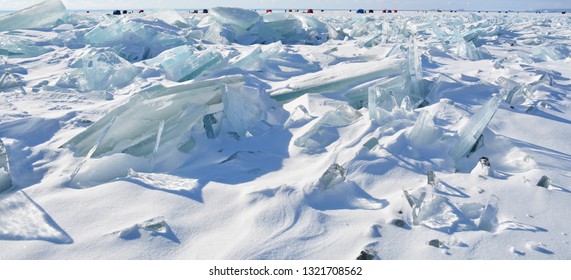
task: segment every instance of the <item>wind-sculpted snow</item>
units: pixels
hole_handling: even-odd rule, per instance
[[[211,8],[209,14],[167,10],[111,15],[101,12],[62,11],[57,1],[53,1],[1,18],[21,25],[0,32],[0,259],[93,259],[571,259],[567,209],[571,202],[571,156],[570,68],[571,22],[566,14],[409,12],[360,14],[340,10],[310,13],[277,11],[265,13],[237,8]],[[31,21],[34,17],[49,19],[45,24]]]

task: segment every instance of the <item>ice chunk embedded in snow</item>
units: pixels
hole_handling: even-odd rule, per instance
[[[231,131],[247,136],[260,134],[266,131],[270,126],[266,121],[265,123],[267,113],[261,100],[262,93],[258,89],[239,85],[227,85],[222,97],[224,106],[224,114],[231,127]]]
[[[437,140],[439,136],[439,132],[434,123],[431,116],[427,111],[423,111],[418,118],[413,127],[409,135],[412,143],[415,147],[420,147],[429,145],[433,143]]]
[[[0,193],[9,189],[12,187],[12,182],[10,172],[9,160],[4,142],[0,139]]]
[[[340,183],[344,182],[346,178],[346,171],[343,167],[336,163],[332,164],[331,164],[324,174],[321,176],[318,183],[319,189],[324,190],[330,189],[331,188]]]
[[[500,200],[496,195],[492,195],[488,203],[482,213],[481,212],[480,221],[478,226],[478,230],[482,230],[486,231],[493,232],[497,229],[498,223],[497,214]]]
[[[3,36],[0,42],[0,55],[11,57],[35,57],[46,53],[52,50],[45,47],[35,46],[33,42],[29,40],[23,39],[19,39],[8,36]]]
[[[360,113],[348,105],[342,105],[335,110],[326,112],[310,129],[310,130],[295,140],[293,145],[306,148],[304,151],[310,153],[322,152],[324,148],[338,139],[339,135],[337,131],[337,127],[345,126],[348,125],[362,116]]]
[[[375,61],[360,63],[353,63],[349,64],[341,63],[328,68],[319,72],[307,74],[295,77],[283,82],[276,83],[275,89],[271,93],[272,98],[280,102],[286,102],[308,93],[327,93],[337,91],[383,77],[399,75],[405,63],[403,59],[387,59],[380,61]]]
[[[186,152],[190,151],[194,145],[194,140],[186,134],[190,129],[208,113],[222,111],[222,94],[226,89],[226,85],[234,85],[238,87],[244,83],[242,76],[227,76],[220,78],[196,82],[189,82],[169,87],[157,86],[146,90],[132,97],[129,102],[113,110],[86,130],[67,142],[67,146],[74,147],[77,155],[86,155],[104,128],[111,119],[117,118],[114,124],[92,156],[96,157],[108,153],[125,153],[137,156],[149,155],[153,152],[156,142],[157,128],[162,120],[164,123],[164,128],[161,139],[162,145],[175,141],[178,147]]]
[[[126,17],[124,18],[116,19],[111,22],[103,22],[84,35],[86,42],[96,47],[109,47],[116,53],[128,61],[136,61],[145,60],[156,56],[164,51],[190,42],[189,40],[179,34],[181,30],[177,27],[158,20],[147,20],[139,18],[132,18]]]
[[[540,179],[536,185],[540,187],[547,188],[551,185],[551,179],[548,177],[544,175],[540,178]]]
[[[456,161],[469,154],[473,146],[476,144],[482,133],[495,114],[499,106],[504,94],[496,94],[485,103],[479,110],[467,123],[459,132],[459,142],[455,148],[451,151],[451,155]]]
[[[222,60],[222,56],[218,52],[212,51],[208,51],[198,52],[192,47],[186,45],[173,48],[166,51],[154,58],[145,61],[145,64],[150,65],[157,65],[164,70],[166,78],[173,81],[182,82],[193,79],[209,68],[217,64]]]
[[[56,22],[63,17],[66,11],[65,7],[61,0],[49,0],[34,5],[13,13],[1,16],[0,17],[0,31],[4,31],[18,29],[43,28],[47,28],[55,26]]]
[[[309,113],[307,109],[302,105],[298,105],[293,111],[290,115],[289,117],[284,124],[284,128],[297,127],[301,126],[305,124],[314,119]]]

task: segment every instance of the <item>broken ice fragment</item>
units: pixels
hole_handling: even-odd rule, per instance
[[[430,171],[427,171],[427,183],[434,186],[436,182],[436,177],[435,173],[432,170],[428,170]]]
[[[85,157],[78,165],[71,175],[71,177],[72,181],[79,172],[82,166],[95,152],[100,144],[101,143],[111,127],[113,125],[117,118],[117,116],[114,116],[105,127],[97,139],[93,146],[89,151]]]
[[[162,53],[159,56],[144,62],[149,65],[157,65],[163,69],[166,78],[173,81],[182,82],[190,80],[195,78],[203,72],[216,65],[222,60],[222,56],[217,52],[212,51],[194,52],[193,48],[185,45],[168,50]]]
[[[478,226],[478,230],[481,230],[490,232],[494,232],[498,226],[498,222],[497,215],[499,203],[500,201],[498,197],[492,194],[488,203],[482,213],[481,212],[480,221]]]
[[[415,123],[409,135],[409,137],[414,147],[423,147],[431,144],[435,142],[439,137],[438,129],[436,128],[432,118],[428,112],[429,111],[423,111]]]
[[[5,31],[17,29],[44,28],[53,27],[58,20],[62,18],[66,11],[64,4],[59,0],[49,0],[34,5],[13,13],[1,16],[0,17],[0,31]]]
[[[160,144],[163,131],[164,127],[164,120],[161,120],[159,126],[156,138],[154,150],[153,148],[153,154],[157,154]]]
[[[340,63],[321,71],[298,76],[276,84],[275,89],[271,93],[272,98],[280,102],[286,102],[308,93],[327,93],[334,92],[352,87],[383,77],[388,77],[402,74],[401,70],[405,63],[403,59],[394,58],[379,61],[375,61],[359,63]]]
[[[260,98],[262,94],[257,88],[241,86],[226,85],[226,90],[223,91],[222,98],[224,106],[224,113],[233,131],[238,133],[243,136],[249,134],[260,134],[269,129],[269,125],[265,122],[267,113],[262,109],[265,109],[263,104],[260,103]]]
[[[336,163],[334,163],[329,167],[319,180],[318,185],[320,190],[326,190],[331,188],[345,181],[346,177],[346,171],[343,167]]]
[[[10,174],[9,160],[7,154],[6,148],[2,140],[0,138],[0,193],[9,189],[12,187],[12,182]]]
[[[18,87],[20,87],[20,82],[18,78],[13,74],[6,72],[8,73],[3,73],[0,77],[0,90],[3,89],[8,89]]]
[[[162,119],[164,123],[164,129],[160,140],[165,143],[175,141],[178,145],[179,150],[187,152],[194,146],[194,140],[187,134],[195,124],[201,120],[205,114],[222,111],[222,92],[225,91],[227,85],[243,85],[243,76],[227,76],[216,79],[183,83],[171,87],[157,86],[148,89],[134,96],[125,104],[111,111],[99,121],[66,143],[67,146],[75,147],[77,155],[85,155],[105,126],[112,118],[117,117],[114,127],[108,133],[93,156],[96,157],[109,152],[118,153],[126,153],[136,156],[144,156],[152,154],[156,141],[156,128]]]
[[[209,13],[216,18],[216,20],[224,24],[231,24],[236,25],[244,29],[248,29],[261,20],[261,16],[257,12],[249,10],[239,8],[219,7],[214,7],[210,9]]]
[[[395,219],[393,222],[394,225],[401,228],[405,228],[406,224],[406,222],[400,219]]]
[[[324,151],[324,148],[334,142],[339,137],[339,133],[337,131],[337,127],[345,126],[350,124],[362,116],[359,112],[348,105],[342,105],[335,110],[326,112],[310,129],[310,130],[301,136],[294,140],[294,145],[305,148],[307,148],[303,151],[310,153],[315,153]]]
[[[290,115],[289,117],[284,124],[284,128],[297,127],[301,126],[307,123],[313,119],[315,119],[309,113],[307,109],[302,105],[298,105],[293,111]]]
[[[436,248],[443,248],[444,246],[444,242],[443,244],[440,240],[436,239],[434,239],[429,241],[428,245]]]
[[[555,61],[560,60],[565,58],[566,57],[562,54],[556,49],[552,47],[548,47],[538,46],[532,49],[532,53],[531,56],[538,59],[545,61]]]
[[[162,233],[166,233],[167,231],[167,224],[162,217],[158,217],[144,222],[141,224],[141,228],[148,231]]]
[[[207,138],[212,139],[216,138],[215,137],[215,133],[213,128],[213,124],[214,124],[218,121],[214,118],[213,114],[208,114],[203,117],[203,119],[204,127],[206,132]]]
[[[451,155],[456,161],[469,154],[473,147],[478,141],[484,130],[495,114],[500,104],[502,98],[502,94],[495,95],[482,106],[459,132],[459,142],[456,147],[451,150]]]
[[[370,139],[365,143],[362,145],[369,150],[371,150],[379,144],[379,142],[377,138],[374,137]]]
[[[544,175],[543,175],[540,179],[536,185],[540,187],[546,188],[547,189],[551,184],[551,179],[548,177]]]
[[[420,215],[421,210],[426,196],[426,191],[422,191],[420,195],[419,199],[415,199],[409,194],[407,190],[403,190],[405,196],[408,202],[412,209],[412,213],[413,225],[417,226],[418,225],[419,225],[421,220]]]
[[[393,91],[375,86],[369,88],[368,101],[368,107],[370,118],[374,121],[378,123],[383,123],[393,110],[398,107],[396,99],[394,95]]]
[[[375,250],[368,248],[362,251],[361,251],[360,255],[355,259],[357,260],[373,260],[377,256],[377,252]]]

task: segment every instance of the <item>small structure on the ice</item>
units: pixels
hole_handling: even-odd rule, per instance
[[[12,182],[10,174],[10,170],[8,158],[5,146],[2,140],[0,140],[0,193],[9,189],[12,187]]]

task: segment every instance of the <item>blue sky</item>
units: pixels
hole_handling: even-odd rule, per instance
[[[529,10],[547,8],[571,8],[571,0],[451,0],[286,0],[208,0],[133,0],[62,0],[68,9],[103,9],[107,10],[116,9],[180,9],[203,8],[218,6],[224,6],[248,8],[287,8],[342,9],[355,9],[359,8],[370,9],[381,9],[385,8],[405,10],[430,9],[440,8],[444,10],[451,9],[482,10]],[[40,0],[0,0],[0,10],[16,10],[42,1]]]

